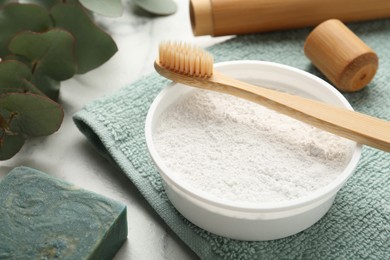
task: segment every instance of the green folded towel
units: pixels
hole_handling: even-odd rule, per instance
[[[92,102],[74,116],[75,123],[102,155],[120,167],[123,171],[138,188],[148,202],[175,233],[198,255],[203,259],[390,259],[390,154],[367,147],[363,149],[362,158],[355,173],[336,197],[335,203],[325,217],[308,229],[291,237],[272,241],[260,242],[237,241],[212,234],[193,225],[178,213],[170,203],[164,191],[161,179],[148,154],[144,136],[144,123],[149,107],[156,96],[169,82],[153,72],[153,74],[121,89],[111,96]],[[278,32],[241,36],[209,48],[217,62],[235,60],[263,60],[281,63],[302,69],[322,77],[303,54],[303,45],[310,29]],[[379,69],[372,83],[360,92],[345,95],[356,110],[385,119],[390,121],[390,19],[371,22],[349,24],[350,28],[379,55],[380,62]]]

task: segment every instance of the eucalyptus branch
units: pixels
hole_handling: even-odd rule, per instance
[[[95,13],[107,16],[120,16],[123,11],[121,0],[25,0],[21,3],[17,1],[0,0],[0,147],[0,160],[9,159],[19,151],[28,137],[49,135],[58,130],[62,122],[64,113],[61,105],[56,102],[60,88],[60,82],[70,78],[77,74],[83,74],[98,67],[112,57],[117,51],[117,46],[109,34],[97,26],[89,12]],[[147,11],[166,15],[176,11],[176,5],[170,0],[133,0],[136,4]]]

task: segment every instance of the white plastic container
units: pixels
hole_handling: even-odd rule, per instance
[[[330,184],[305,197],[285,202],[273,203],[243,203],[231,202],[221,199],[216,199],[179,181],[166,165],[157,152],[152,137],[156,122],[165,109],[180,99],[189,91],[197,91],[197,89],[184,86],[180,84],[172,84],[164,89],[156,98],[150,108],[145,122],[145,135],[149,152],[158,170],[164,181],[165,189],[170,200],[177,210],[193,223],[202,228],[218,235],[241,240],[271,240],[286,237],[297,233],[311,226],[324,216],[331,206],[337,193],[354,171],[358,163],[361,152],[361,144],[354,144],[352,155],[343,172]],[[315,76],[301,70],[284,65],[269,62],[251,61],[235,61],[216,64],[216,69],[237,79],[251,83],[311,98],[350,109],[352,109],[348,102],[334,87]]]

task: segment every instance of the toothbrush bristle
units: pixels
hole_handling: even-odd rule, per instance
[[[213,72],[213,62],[214,64],[213,56],[209,53],[202,49],[185,43],[180,43],[162,42],[159,47],[159,63],[167,69],[186,75],[198,77],[211,77]]]

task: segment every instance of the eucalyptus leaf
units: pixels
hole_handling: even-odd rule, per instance
[[[118,17],[122,15],[123,11],[123,7],[121,1],[122,0],[79,0],[82,5],[86,8],[94,12],[105,16],[114,17]]]
[[[0,35],[1,33],[0,42],[0,57],[3,57],[10,53],[7,47],[10,40],[15,34],[21,31],[26,31],[26,30],[38,32],[42,32],[48,30],[51,24],[50,16],[47,10],[41,6],[29,4],[16,4],[12,3],[5,6],[4,8],[0,9]]]
[[[29,92],[48,96],[50,98],[55,101],[58,99],[60,87],[60,82],[51,78],[46,75],[39,69],[35,69],[35,70],[33,75],[25,78],[27,79],[22,81],[24,88],[15,88],[13,87],[9,88],[10,84],[3,84],[8,86],[2,88],[1,81],[2,75],[7,75],[14,79],[14,75],[8,72],[2,72],[1,67],[1,62],[0,64],[0,94],[10,92]],[[18,55],[10,55],[6,57],[6,61],[19,61],[23,63],[22,65],[27,66],[28,63],[30,63],[30,60],[22,56]],[[10,68],[10,72],[16,72],[14,68]],[[29,68],[30,71],[33,68]]]
[[[8,123],[5,118],[2,114],[1,111],[1,107],[0,109],[0,130],[6,130],[4,129],[8,128]]]
[[[16,88],[10,87],[12,88],[7,87],[2,90],[4,90],[3,92],[0,88],[0,94],[7,93],[17,92],[20,93],[29,93],[45,96],[45,93],[31,82],[27,80],[23,80],[23,88]]]
[[[4,130],[0,129],[0,160],[5,160],[9,159],[15,155],[20,150],[23,145],[25,141],[25,139],[22,135],[16,134],[6,134]]]
[[[31,71],[31,61],[27,58],[23,56],[15,54],[10,54],[6,56],[1,60],[5,61],[8,60],[14,61],[18,61],[23,63],[30,68]]]
[[[137,5],[143,9],[151,13],[159,15],[169,15],[175,13],[177,10],[177,6],[175,2],[171,0],[134,0]]]
[[[118,50],[116,45],[111,36],[94,24],[92,11],[108,16],[120,16],[123,10],[121,0],[4,0],[0,0],[0,160],[9,159],[18,152],[28,136],[42,136],[51,134],[58,130],[63,120],[64,112],[61,106],[52,100],[57,100],[59,93],[60,81],[70,78],[76,73],[85,73],[101,65],[113,56]]]
[[[32,61],[33,67],[32,74],[38,68],[54,79],[59,81],[71,78],[76,73],[76,66],[74,56],[74,48],[75,40],[69,32],[59,29],[53,29],[43,33],[28,32],[22,32],[13,37],[9,45],[9,48],[13,53],[27,57]]]
[[[79,1],[77,0],[19,0],[20,3],[28,3],[37,4],[47,8],[51,8],[53,6],[57,4],[67,2],[65,3],[79,4]]]
[[[4,61],[0,62],[0,88],[8,86],[19,87],[23,87],[23,80],[29,80],[32,76],[29,68],[24,64],[22,62],[9,60],[11,61]]]
[[[29,68],[23,63],[18,61],[12,60],[8,60],[0,62],[0,94],[11,92],[29,92],[41,95],[44,95],[34,84],[30,82],[32,75]]]
[[[25,3],[29,3],[38,4],[47,8],[49,8],[58,3],[60,3],[63,1],[61,0],[19,0],[20,2]]]
[[[51,99],[55,101],[58,100],[60,88],[60,82],[53,79],[45,75],[42,71],[38,70],[36,70],[33,75],[32,79],[31,80],[32,84],[33,84],[38,87],[40,91],[41,91]]]
[[[13,115],[12,124],[10,124],[10,130],[14,132],[20,132],[28,136],[42,136],[51,134],[58,130],[62,122],[64,113],[62,107],[57,103],[46,97],[29,93],[10,93],[6,94],[0,95],[0,99],[1,109],[8,111],[9,113]]]
[[[0,8],[2,4],[3,5],[11,3],[14,3],[18,1],[15,0],[0,0]]]
[[[68,31],[77,39],[76,44],[76,48],[75,50],[78,69],[77,73],[85,73],[101,65],[113,56],[118,50],[116,45],[112,38],[105,32],[96,26],[85,12],[75,5],[69,4],[57,4],[51,9],[51,13],[57,27],[63,28]]]

